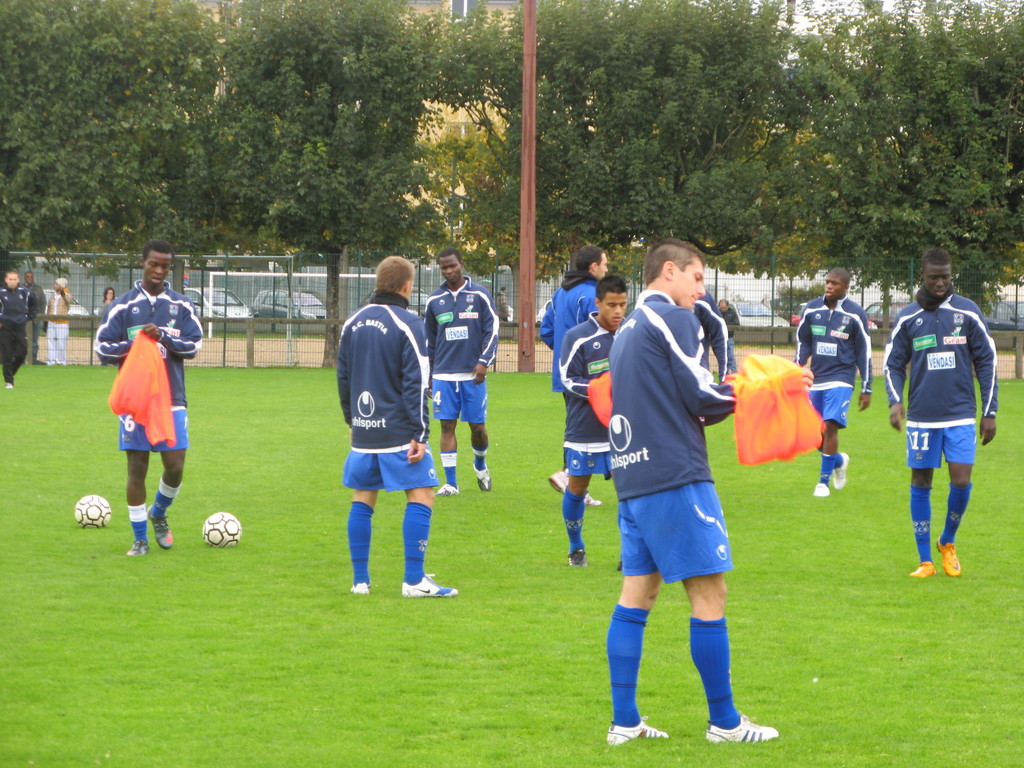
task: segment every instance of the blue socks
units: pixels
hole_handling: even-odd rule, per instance
[[[954,487],[951,483],[947,506],[947,516],[944,530],[940,538],[940,543],[946,545],[953,543],[963,515],[968,505],[973,484],[969,484],[963,488]]]
[[[425,576],[424,561],[430,527],[431,509],[424,504],[409,502],[406,506],[403,522],[403,534],[405,554],[405,572],[404,581],[408,584],[419,584]],[[373,508],[364,503],[352,501],[348,521],[349,547],[353,570],[353,584],[370,583],[368,565],[371,541]]]
[[[445,473],[446,482],[454,487],[458,488],[456,472],[457,462],[457,451],[440,451],[442,465]]]
[[[931,506],[930,496],[932,487],[922,487],[911,485],[910,490],[910,510],[914,533],[919,554],[919,562],[932,562],[930,536]]]
[[[372,522],[373,508],[364,503],[352,501],[348,522],[348,529],[349,547],[353,570],[353,584],[364,583],[370,584],[368,566],[372,529]]]
[[[473,447],[474,457],[474,466],[476,470],[482,470],[486,469],[486,456],[489,445],[485,445],[481,448]]]
[[[841,466],[842,460],[838,454],[827,455],[823,453],[821,457],[821,466],[819,483],[828,485],[835,466]]]
[[[419,584],[425,576],[424,561],[429,536],[431,513],[431,508],[421,503],[407,502],[403,524],[403,535],[405,555],[405,572],[404,583],[412,585]]]
[[[574,495],[567,488],[563,495],[562,513],[569,539],[569,553],[579,549],[585,549],[582,537],[582,530],[585,507],[584,497]]]
[[[644,632],[649,611],[635,608],[627,608],[617,604],[613,611],[607,637],[607,657],[609,663],[614,724],[626,727],[634,727],[640,723],[641,719],[636,702],[636,691],[643,644]]]
[[[148,520],[148,516],[146,504],[144,503],[136,506],[128,505],[129,518],[133,531],[134,539],[148,540],[147,532]]]
[[[740,716],[734,705],[731,685],[730,668],[730,650],[726,620],[706,621],[690,618],[690,643],[691,657],[702,679],[709,710],[709,719],[712,725],[726,729],[733,729],[739,725]]]
[[[158,490],[155,496],[154,503],[151,512],[152,516],[157,517],[166,516],[167,510],[171,505],[178,494],[180,487],[172,487],[168,485],[161,479]]]

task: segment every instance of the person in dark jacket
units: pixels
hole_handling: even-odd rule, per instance
[[[408,309],[414,274],[413,263],[396,255],[381,260],[376,272],[376,290],[369,302],[350,316],[342,328],[337,360],[338,393],[345,421],[350,428],[350,450],[343,469],[343,484],[354,491],[348,519],[348,538],[353,571],[352,594],[370,595],[369,558],[374,508],[379,490],[404,492],[407,500],[402,528],[405,552],[405,575],[401,589],[402,597],[454,597],[459,590],[438,585],[424,570],[424,560],[430,532],[432,510],[438,478],[428,443],[430,420],[430,371],[424,320]]]
[[[24,273],[24,287],[28,288],[33,294],[35,298],[35,305],[37,309],[37,315],[45,308],[46,302],[45,290],[34,280],[34,274],[31,270]],[[44,365],[45,363],[39,359],[39,340],[43,324],[43,320],[39,319],[32,319],[31,339],[32,365]]]
[[[6,389],[14,389],[15,374],[25,362],[28,350],[26,334],[26,324],[34,318],[37,312],[35,297],[30,289],[19,285],[18,271],[10,270],[5,275],[4,285],[0,289],[0,355]]]

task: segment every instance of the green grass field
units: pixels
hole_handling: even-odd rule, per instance
[[[672,738],[608,748],[603,740],[611,715],[603,641],[620,584],[613,486],[596,479],[592,489],[606,506],[588,509],[585,530],[590,568],[569,569],[559,501],[545,480],[559,463],[562,407],[543,374],[492,375],[489,394],[493,493],[481,494],[471,480],[468,432],[460,428],[463,494],[436,503],[427,570],[462,593],[452,601],[401,599],[401,497],[383,495],[377,509],[371,565],[374,594],[352,597],[345,530],[349,497],[339,482],[346,441],[332,370],[189,370],[191,448],[182,492],[171,514],[177,544],[143,558],[125,558],[131,538],[124,502],[125,468],[106,401],[114,370],[97,368],[23,368],[14,391],[0,391],[4,419],[0,503],[0,766],[280,768],[284,766],[851,766],[1024,766],[1020,697],[1024,682],[1022,579],[1015,563],[1020,511],[1024,385],[1004,383],[997,441],[980,450],[972,501],[958,539],[964,576],[909,580],[917,560],[910,524],[902,436],[890,430],[883,393],[866,413],[853,413],[840,447],[853,456],[847,488],[826,499],[812,499],[817,457],[747,469],[736,463],[730,421],[709,430],[713,468],[728,520],[736,569],[728,578],[733,680],[739,708],[782,733],[773,743],[710,745],[703,737],[707,711],[687,645],[688,609],[681,586],[666,588],[650,620],[640,683],[640,709]],[[246,528],[239,548],[214,551],[200,539],[202,520],[218,510],[235,512]],[[77,498],[90,492],[105,495],[115,510],[107,529],[80,530],[71,514]],[[937,522],[944,517],[945,471],[934,495]],[[149,494],[155,490],[158,462],[152,463]]]

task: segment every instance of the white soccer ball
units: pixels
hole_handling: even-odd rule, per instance
[[[111,507],[106,499],[98,495],[86,495],[77,502],[74,511],[75,519],[82,528],[103,528],[109,523],[111,516]]]
[[[234,546],[238,544],[242,534],[242,526],[238,519],[232,514],[225,512],[217,512],[209,517],[203,524],[203,537],[208,545],[221,548]]]

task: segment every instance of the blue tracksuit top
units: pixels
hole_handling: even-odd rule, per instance
[[[692,311],[676,305],[663,292],[647,290],[639,296],[636,308],[617,330],[610,357],[612,383],[613,413],[609,428],[613,477],[619,500],[651,494],[697,482],[712,481],[703,427],[723,419],[735,409],[735,401],[731,384],[714,384],[712,374],[700,365],[700,324]]]
[[[598,419],[589,404],[589,382],[609,369],[609,355],[614,336],[599,324],[596,311],[584,322],[569,330],[563,338],[559,366],[561,381],[565,392],[571,396],[566,399],[566,420],[564,436],[565,443],[589,444],[592,452],[609,450],[607,429]]]
[[[974,379],[975,374],[980,384],[983,417],[996,416],[998,390],[995,345],[977,305],[970,300],[953,294],[934,311],[925,311],[916,301],[902,310],[896,320],[885,350],[884,369],[889,406],[902,401],[907,376],[906,367],[910,363],[910,381],[907,411],[907,425],[922,428],[944,427],[975,423],[977,412]]]
[[[132,289],[115,299],[109,306],[97,331],[94,349],[101,358],[122,364],[139,329],[151,322],[160,328],[161,334],[158,343],[167,371],[170,385],[172,406],[187,406],[184,379],[184,361],[195,357],[202,346],[203,331],[192,302],[184,295],[173,291],[166,282],[163,293],[151,297],[141,286],[141,281],[137,281]]]
[[[797,332],[796,362],[802,366],[811,358],[811,369],[815,378],[811,388],[815,390],[829,389],[841,385],[854,386],[857,370],[861,371],[862,393],[871,394],[871,343],[866,314],[861,307],[847,296],[837,301],[835,310],[829,310],[823,296],[808,302],[799,321]]]
[[[552,381],[552,392],[564,392],[559,369],[562,341],[567,331],[585,321],[595,309],[596,285],[597,281],[591,276],[577,278],[570,288],[561,287],[555,292],[543,318],[540,330],[540,339],[553,350]]]
[[[427,345],[432,373],[446,379],[447,374],[461,374],[461,378],[469,378],[477,363],[490,367],[495,361],[498,342],[499,320],[491,294],[487,289],[466,278],[462,286],[454,293],[444,284],[428,297],[424,311]]]
[[[425,444],[429,436],[430,373],[423,319],[399,305],[370,303],[360,308],[347,319],[342,329],[337,361],[338,392],[345,421],[352,429],[351,449],[364,452],[396,452],[407,449],[412,439]]]
[[[710,355],[713,351],[718,364],[720,380],[727,374],[727,349],[728,327],[718,308],[717,303],[712,294],[707,293],[695,303],[693,310],[703,330],[703,351],[701,357],[701,363],[708,371],[713,371],[710,361]]]

